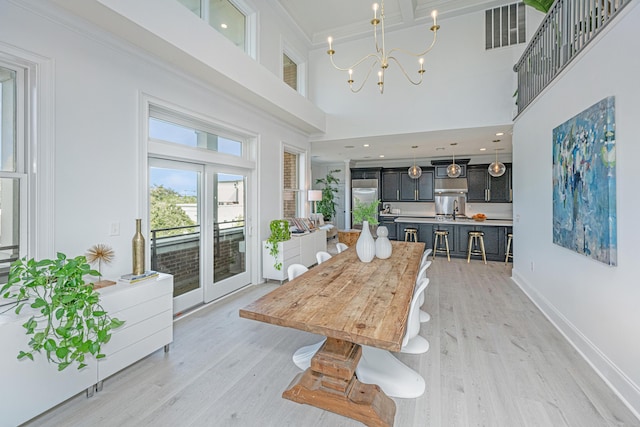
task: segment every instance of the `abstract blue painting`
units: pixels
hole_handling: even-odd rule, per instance
[[[553,134],[553,243],[612,266],[617,264],[616,189],[615,116],[615,97],[607,97],[554,129]]]

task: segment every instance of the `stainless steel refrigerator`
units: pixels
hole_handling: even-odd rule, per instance
[[[356,199],[358,199],[361,204],[369,204],[378,199],[378,179],[356,179],[352,181],[352,210],[355,206]],[[361,224],[353,225],[353,216],[352,219],[352,227],[356,229],[361,229]]]

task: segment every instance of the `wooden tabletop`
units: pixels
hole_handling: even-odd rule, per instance
[[[405,331],[409,307],[422,254],[424,250],[424,243],[392,242],[393,252],[389,259],[383,260],[376,258],[370,263],[359,262],[354,246],[350,248],[273,291],[240,310],[241,317],[306,331],[359,344],[372,346],[392,351],[399,351]]]

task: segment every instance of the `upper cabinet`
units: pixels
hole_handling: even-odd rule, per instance
[[[399,201],[434,201],[434,170],[431,168],[423,168],[422,174],[417,180],[410,177],[406,169],[394,169],[382,171],[382,202]]]
[[[379,167],[375,168],[351,168],[351,179],[381,179],[381,172],[382,168]]]
[[[488,172],[488,164],[486,165],[469,165],[467,168],[468,192],[467,197],[467,202],[512,203],[512,191],[511,187],[512,177],[512,164],[505,164],[506,168],[506,172],[500,177],[492,177]]]

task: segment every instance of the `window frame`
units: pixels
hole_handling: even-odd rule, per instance
[[[280,73],[280,78],[289,88],[290,86],[284,82],[284,55],[290,58],[297,66],[297,87],[296,91],[306,98],[307,94],[307,62],[304,56],[297,52],[285,39],[281,39],[281,54],[279,59],[280,67],[279,66]]]
[[[51,60],[21,49],[0,43],[0,63],[3,67],[17,71],[16,106],[17,110],[16,125],[16,172],[1,173],[4,178],[12,174],[20,179],[19,191],[20,195],[19,256],[38,259],[51,258],[55,255],[54,228],[54,183],[54,124],[53,65]]]
[[[296,208],[295,217],[306,217],[306,188],[308,168],[307,167],[307,152],[283,142],[280,156],[281,162],[280,184],[281,194],[281,204],[280,202],[281,217],[284,217],[284,194],[286,190],[290,190],[294,192],[296,203]],[[297,188],[286,189],[284,185],[284,156],[286,152],[297,156]]]

